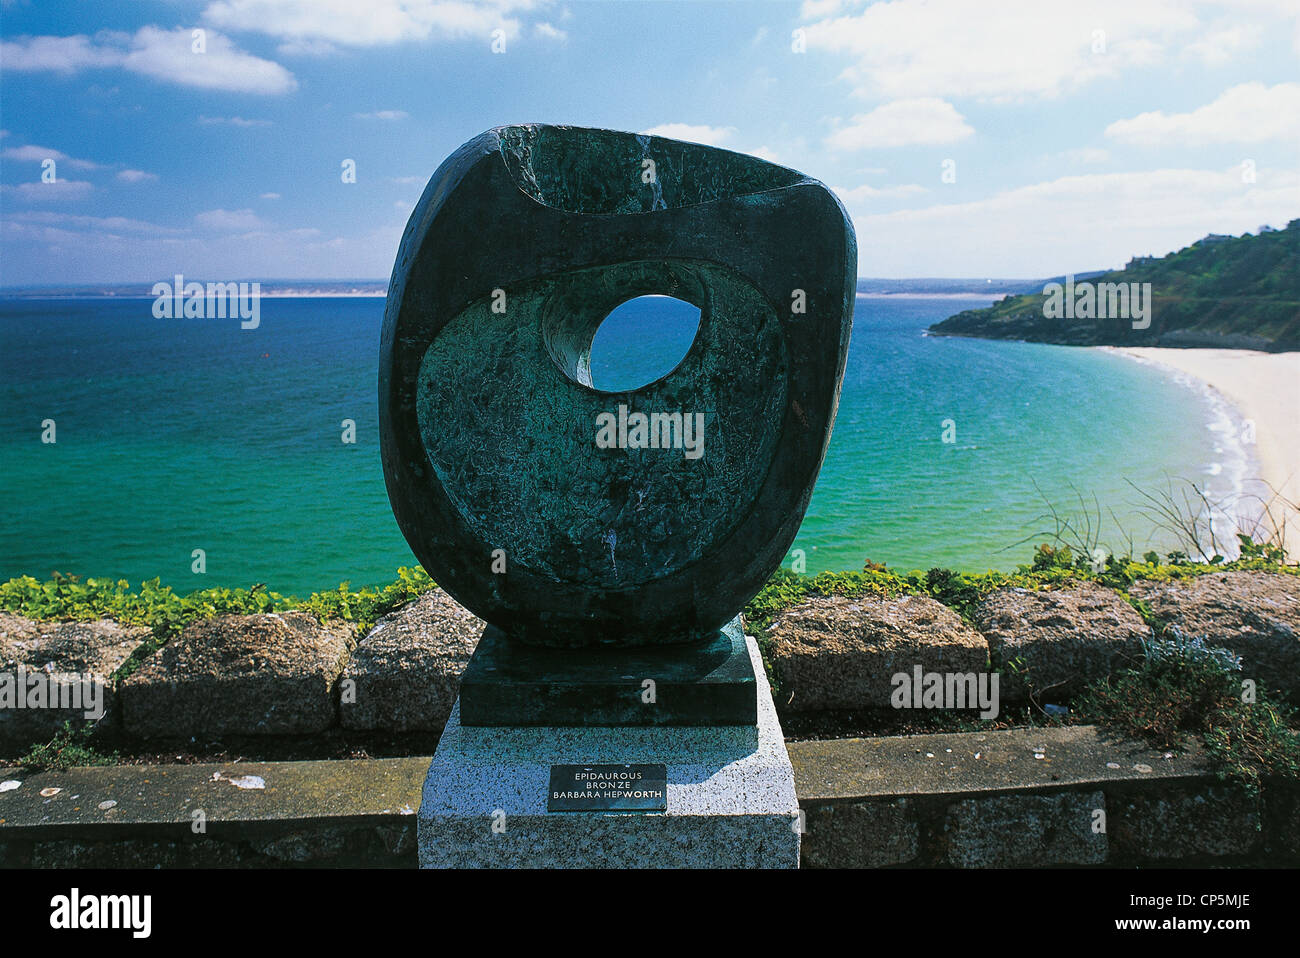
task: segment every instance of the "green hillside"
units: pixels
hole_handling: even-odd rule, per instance
[[[1072,315],[1063,315],[1062,304],[1068,297],[1064,290],[1006,297],[991,307],[964,311],[930,327],[932,334],[1082,345],[1103,345],[1248,348],[1275,351],[1300,350],[1300,219],[1295,219],[1286,228],[1235,237],[1211,235],[1183,249],[1160,258],[1134,257],[1123,270],[1088,275],[1085,281],[1102,290],[1092,303],[1082,276],[1075,281]],[[1101,284],[1136,284],[1150,283],[1150,309],[1146,316],[1136,317],[1132,308],[1125,312],[1120,297],[1133,289],[1102,288]],[[1135,303],[1146,303],[1140,291]]]

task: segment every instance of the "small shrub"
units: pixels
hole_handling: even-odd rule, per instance
[[[100,766],[117,764],[120,756],[115,752],[102,752],[97,749],[94,742],[96,725],[89,722],[76,725],[69,721],[64,723],[63,727],[49,742],[34,746],[18,760],[18,764],[35,771],[50,769],[62,770],[78,766]]]
[[[1224,778],[1241,782],[1251,789],[1257,789],[1265,777],[1294,780],[1300,779],[1300,737],[1288,727],[1288,718],[1294,718],[1276,706],[1263,702],[1224,711],[1216,724],[1205,731],[1203,741],[1208,759]]]
[[[1227,650],[1207,645],[1202,637],[1187,639],[1172,628],[1168,637],[1144,643],[1146,655],[1142,665],[1091,685],[1076,703],[1075,720],[1112,726],[1159,749],[1182,749],[1192,737],[1201,740],[1212,769],[1221,777],[1256,789],[1265,777],[1300,778],[1300,738],[1288,727],[1295,717],[1283,707],[1267,701],[1262,692],[1254,703],[1243,702],[1240,677],[1241,659]]]
[[[1169,626],[1163,632],[1171,638],[1156,638],[1142,641],[1144,653],[1149,662],[1177,665],[1184,664],[1195,667],[1207,665],[1215,667],[1224,672],[1239,672],[1242,664],[1241,657],[1224,648],[1206,645],[1208,635],[1186,640],[1178,626]]]

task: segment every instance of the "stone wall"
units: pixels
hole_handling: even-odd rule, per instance
[[[101,839],[62,839],[0,842],[0,868],[98,869],[209,868],[416,868],[416,831],[414,823],[402,825],[354,826],[331,826],[291,830],[270,828],[262,838],[212,838],[181,834],[173,837],[132,837]]]
[[[881,798],[833,802],[800,802],[806,813],[802,863],[804,867],[867,868],[897,867],[1040,868],[1081,866],[1146,867],[1218,866],[1274,867],[1300,864],[1300,789],[1276,787],[1252,794],[1238,787],[1206,782],[1153,791],[1138,783],[1121,783],[1101,789],[1082,788],[1000,794],[985,797],[937,796]],[[1103,821],[1106,831],[1093,831],[1093,824]]]
[[[365,732],[440,732],[455,701],[461,674],[485,625],[437,588],[380,619],[363,637],[345,621],[320,621],[313,615],[297,612],[215,617],[197,621],[149,657],[121,682],[110,682],[110,676],[150,634],[148,629],[122,627],[112,622],[39,622],[0,612],[0,674],[18,672],[92,676],[104,686],[105,728],[140,741],[212,740],[228,736],[312,736],[334,728]],[[47,741],[68,720],[82,720],[86,712],[76,709],[0,709],[0,741],[22,746]]]
[[[148,631],[107,621],[48,623],[0,612],[0,674],[18,670],[95,675],[106,684],[106,727],[137,741],[213,740],[225,736],[314,736],[328,729],[384,733],[441,731],[457,694],[461,675],[484,624],[437,588],[384,617],[363,636],[346,623],[320,621],[304,612],[220,617],[194,622],[116,685],[107,679],[148,636]],[[974,609],[969,621],[928,596],[811,597],[778,615],[761,641],[777,681],[777,705],[786,714],[837,710],[889,710],[892,674],[919,666],[926,672],[955,673],[998,671],[1003,703],[1067,701],[1079,688],[1137,661],[1151,629],[1125,598],[1092,582],[1045,590],[1008,587],[992,592]],[[1300,576],[1233,571],[1161,583],[1138,582],[1129,592],[1182,634],[1232,651],[1242,658],[1242,674],[1276,697],[1300,704]],[[82,717],[76,710],[0,708],[0,744],[23,746],[47,740],[68,720]]]
[[[813,868],[1022,868],[1171,866],[1284,867],[1300,866],[1300,786],[1269,784],[1254,793],[1216,781],[1195,752],[1175,756],[1114,739],[1095,727],[1078,727],[789,743],[803,819],[802,866]],[[0,867],[165,867],[174,868],[415,867],[415,818],[429,757],[396,759],[174,766],[120,766],[27,773],[0,770],[0,779],[21,778],[19,786],[0,791]],[[194,825],[199,808],[204,811],[202,832]]]
[[[1143,642],[1154,637],[1152,629],[1123,595],[1086,580],[1056,589],[1001,588],[990,593],[974,608],[970,623],[933,599],[916,595],[898,598],[814,596],[776,616],[764,638],[779,690],[778,706],[787,711],[890,709],[891,676],[920,666],[924,673],[999,672],[1001,702],[1012,704],[1032,699],[1040,705],[1064,702],[1088,684],[1140,662]],[[1135,582],[1129,593],[1186,639],[1203,639],[1206,646],[1228,649],[1241,658],[1241,673],[1274,697],[1300,705],[1300,576],[1262,572],[1230,571],[1165,582]]]
[[[1195,747],[1179,753],[1157,751],[1091,726],[790,743],[800,804],[805,813],[802,854],[804,867],[1108,867],[1212,865],[1231,867],[1300,864],[1300,783],[1273,781],[1254,791],[1218,780]]]

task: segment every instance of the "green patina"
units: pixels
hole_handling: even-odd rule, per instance
[[[730,533],[752,506],[765,474],[754,466],[771,461],[785,403],[784,346],[775,312],[742,277],[706,263],[637,263],[543,279],[510,291],[508,311],[493,313],[490,299],[480,300],[448,323],[423,357],[417,403],[428,460],[465,521],[484,542],[503,549],[511,563],[596,590],[636,585],[696,561],[714,542]],[[591,343],[599,324],[615,305],[647,292],[669,292],[701,307],[700,330],[686,358],[666,376],[634,392],[614,393],[593,390],[588,369]],[[658,426],[630,439],[661,448],[597,448],[600,416],[618,419],[621,408]],[[696,419],[704,425],[702,435],[683,435]]]
[[[459,602],[515,640],[548,647],[683,645],[706,643],[739,612],[781,562],[799,526],[830,438],[850,336],[857,243],[843,208],[825,186],[795,171],[743,154],[641,134],[534,124],[493,129],[458,149],[434,174],[406,229],[386,306],[379,375],[383,464],[397,522],[424,568]],[[700,309],[699,329],[685,358],[666,375],[635,390],[613,393],[593,388],[589,352],[598,327],[614,308],[635,297],[659,294],[685,300]]]
[[[605,215],[638,213],[703,204],[743,194],[754,194],[790,186],[804,178],[801,173],[744,155],[707,146],[642,134],[559,126],[526,125],[501,128],[499,134],[501,158],[518,187],[539,203],[568,212]]]

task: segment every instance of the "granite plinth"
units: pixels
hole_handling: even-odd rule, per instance
[[[460,681],[459,717],[462,726],[754,726],[757,721],[755,670],[749,656],[740,619],[736,618],[703,641],[689,645],[552,649],[515,642],[494,626],[487,627]]]
[[[752,726],[669,727],[470,727],[461,723],[459,701],[454,708],[426,778],[417,822],[420,867],[580,868],[797,867],[800,841],[793,773],[755,641],[746,637],[746,650],[755,675],[757,722]],[[598,811],[553,813],[546,811],[551,765],[587,763],[663,763],[666,767],[667,808],[661,812]]]

